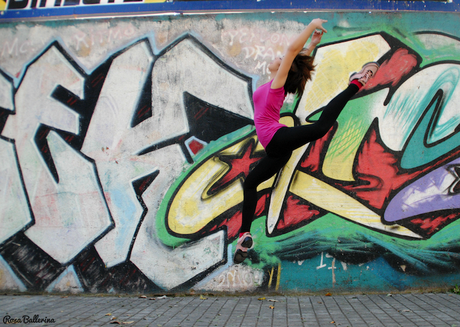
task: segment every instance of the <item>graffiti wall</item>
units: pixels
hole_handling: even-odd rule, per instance
[[[133,293],[278,291],[287,292],[389,291],[456,284],[460,277],[460,73],[460,41],[458,14],[434,13],[322,13],[257,13],[5,23],[0,25],[0,289],[18,291]],[[316,16],[326,19],[328,32],[315,52],[316,73],[300,98],[288,97],[282,108],[282,122],[290,126],[315,122],[327,102],[347,86],[349,74],[371,60],[382,64],[376,76],[349,102],[328,135],[295,151],[284,169],[258,188],[258,204],[251,231],[256,244],[243,264],[234,265],[232,259],[241,222],[242,182],[264,154],[254,129],[252,94],[257,87],[269,80],[268,64],[283,53],[296,35]]]

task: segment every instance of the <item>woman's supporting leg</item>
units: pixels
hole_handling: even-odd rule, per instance
[[[343,109],[351,98],[359,91],[359,87],[354,84],[350,84],[348,88],[332,99],[324,109],[318,121],[313,124],[280,129],[276,133],[266,149],[269,154],[279,156],[292,151],[306,144],[322,137],[328,132],[335,122]]]
[[[248,175],[244,183],[243,190],[244,188],[244,199],[242,215],[242,225],[240,233],[250,232],[250,228],[253,220],[257,204],[257,187],[262,183],[270,178],[278,172],[288,161],[291,154],[289,153],[281,157],[273,158],[275,157],[264,157]]]

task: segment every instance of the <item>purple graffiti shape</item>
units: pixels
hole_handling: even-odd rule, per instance
[[[383,217],[385,221],[390,222],[398,221],[406,218],[418,216],[432,212],[450,210],[459,208],[460,200],[459,184],[460,180],[459,174],[460,170],[460,157],[440,167],[429,173],[403,189],[391,200],[386,209]]]

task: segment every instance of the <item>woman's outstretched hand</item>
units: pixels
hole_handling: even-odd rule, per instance
[[[323,34],[323,32],[321,31],[315,30],[312,36],[311,41],[311,45],[315,46],[316,47],[321,41]]]
[[[313,20],[312,20],[310,24],[312,26],[317,30],[317,29],[323,31],[321,32],[327,33],[327,31],[322,25],[322,24],[327,22],[327,20],[323,20],[323,19],[318,18]]]

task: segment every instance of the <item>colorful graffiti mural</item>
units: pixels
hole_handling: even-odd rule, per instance
[[[460,251],[458,194],[460,177],[459,113],[460,91],[460,41],[456,27],[456,16],[443,15],[444,31],[426,26],[427,14],[404,14],[393,24],[393,15],[326,14],[330,30],[315,53],[317,71],[301,98],[288,97],[281,118],[286,125],[308,124],[316,119],[325,104],[346,86],[349,74],[367,61],[378,60],[382,66],[373,80],[349,102],[333,128],[324,138],[296,150],[281,173],[259,187],[259,199],[252,231],[256,244],[244,265],[232,265],[232,254],[241,222],[242,181],[265,153],[253,129],[252,91],[268,79],[267,64],[283,52],[291,40],[313,16],[290,13],[275,15],[267,13],[174,18],[104,20],[3,25],[0,40],[0,186],[0,287],[8,290],[37,291],[101,292],[252,291],[272,289],[287,291],[354,290],[385,290],[444,285],[459,277]],[[440,14],[429,14],[435,21]]]

